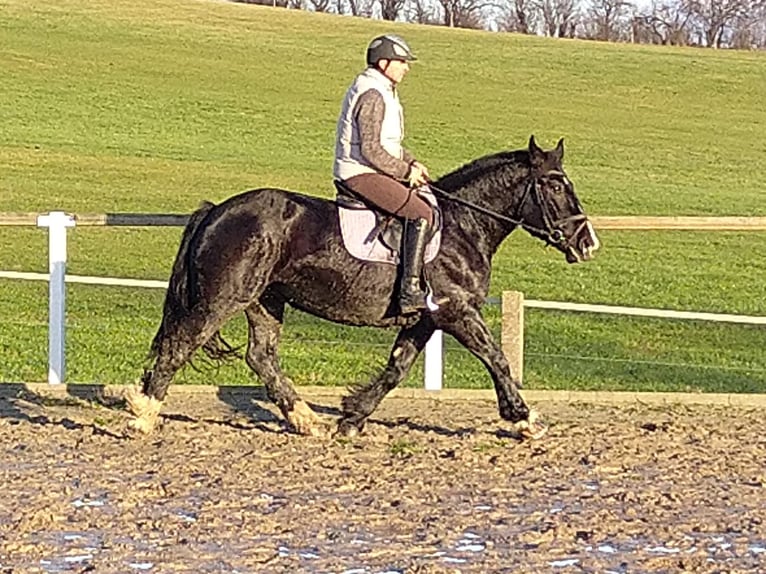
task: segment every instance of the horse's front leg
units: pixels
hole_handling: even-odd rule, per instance
[[[513,378],[509,364],[500,347],[496,342],[478,309],[468,307],[459,313],[454,310],[447,318],[440,318],[438,326],[451,335],[483,362],[492,377],[498,401],[499,413],[502,419],[510,421],[521,435],[527,438],[541,438],[547,431],[547,427],[537,420],[537,413],[530,409],[520,394],[518,380]]]
[[[400,331],[390,354],[387,366],[379,376],[367,385],[357,387],[347,396],[342,399],[342,416],[338,423],[337,435],[350,437],[356,435],[362,430],[367,419],[377,407],[386,394],[397,386],[407,375],[416,359],[425,346],[434,331],[433,323],[429,317],[423,317],[414,326],[404,328]]]

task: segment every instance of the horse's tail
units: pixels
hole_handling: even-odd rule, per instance
[[[199,208],[192,214],[184,230],[179,248],[173,265],[164,303],[162,322],[152,342],[149,355],[150,359],[156,358],[160,353],[162,343],[171,324],[189,315],[198,299],[198,293],[195,269],[193,265],[195,248],[200,230],[206,225],[207,219],[215,204],[208,201],[203,201]],[[203,349],[210,358],[220,360],[237,356],[237,350],[227,343],[217,331],[208,341],[203,344]]]

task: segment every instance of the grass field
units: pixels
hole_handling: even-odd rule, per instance
[[[486,153],[523,147],[531,133],[550,147],[563,135],[567,146],[566,166],[588,211],[601,215],[766,215],[762,179],[766,169],[766,109],[763,105],[766,54],[591,43],[381,22],[220,2],[168,0],[36,2],[0,0],[0,211],[139,212],[190,212],[202,199],[219,200],[250,187],[277,186],[329,197],[335,120],[343,92],[363,62],[363,49],[373,35],[393,29],[407,38],[421,59],[401,88],[407,114],[408,146],[438,175]],[[529,298],[766,315],[766,233],[602,232],[603,249],[596,261],[575,267],[518,231],[505,243],[496,260],[491,293],[517,288]],[[619,388],[759,391],[766,382],[766,333],[763,328],[620,318],[537,311],[528,313],[525,379],[534,388]],[[160,316],[161,292],[72,285],[69,290],[69,373],[71,380],[121,383],[136,379]],[[367,376],[384,361],[394,333],[342,328],[292,313],[285,332],[284,365],[299,383],[345,384]],[[166,279],[180,234],[178,229],[76,229],[70,233],[70,273]],[[0,279],[0,380],[44,380],[46,371],[46,286]],[[46,271],[47,237],[37,229],[0,228],[0,270]],[[484,386],[491,384],[478,363],[448,341],[447,385]],[[248,382],[247,368],[240,364],[212,374],[184,373],[190,382]],[[242,341],[241,323],[230,326],[231,338]],[[487,315],[499,332],[497,310],[488,306]]]

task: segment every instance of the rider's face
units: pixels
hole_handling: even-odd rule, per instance
[[[402,60],[380,60],[379,66],[382,73],[394,83],[397,84],[401,82],[409,70],[410,69],[409,62]]]

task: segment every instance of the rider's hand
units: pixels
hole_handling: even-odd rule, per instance
[[[413,161],[411,164],[408,176],[408,181],[411,187],[415,188],[426,184],[430,180],[430,176],[426,167],[418,161]]]

